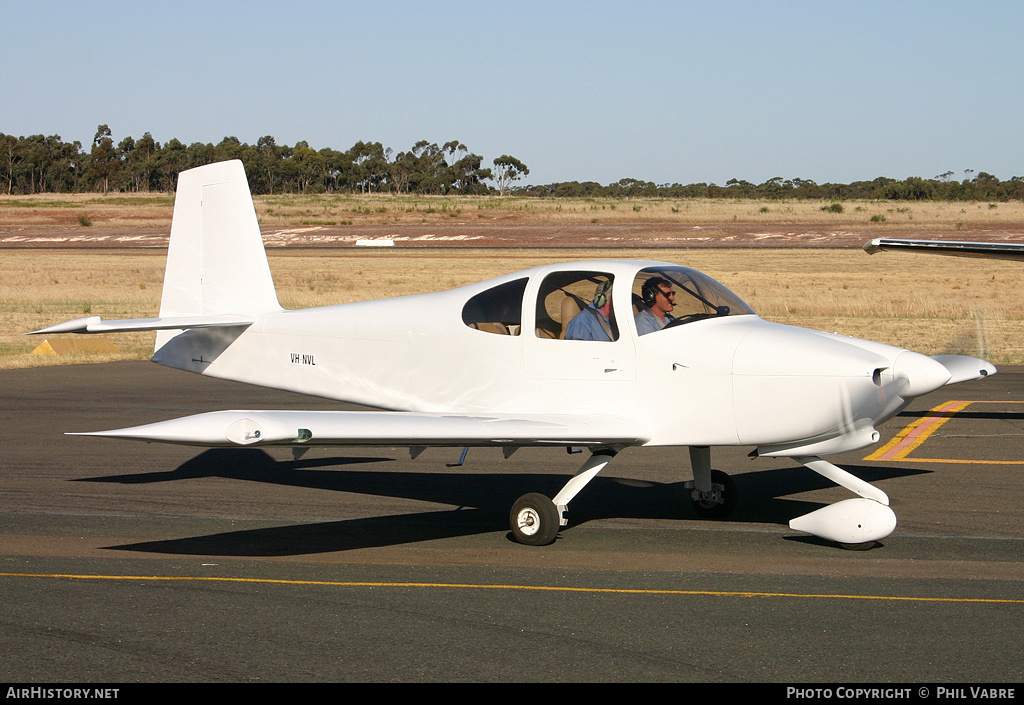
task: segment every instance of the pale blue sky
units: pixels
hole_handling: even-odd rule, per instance
[[[377,141],[400,152],[422,139],[441,144],[456,138],[489,163],[502,153],[516,156],[532,169],[524,184],[587,179],[605,184],[627,177],[663,183],[716,182],[737,178],[759,183],[776,176],[843,183],[864,179],[986,171],[1004,180],[1024,174],[1024,2],[995,0],[970,3],[934,0],[663,2],[458,1],[259,2],[0,1],[4,30],[0,50],[0,133],[56,135],[90,145],[98,123],[110,125],[115,141],[149,131],[157,141],[218,142],[228,134],[250,144],[266,133],[289,146],[304,138],[313,148],[349,149],[357,140]]]

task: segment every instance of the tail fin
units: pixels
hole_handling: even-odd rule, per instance
[[[102,333],[136,331],[157,331],[154,361],[167,366],[202,373],[239,336],[263,314],[281,311],[277,298],[244,169],[240,161],[229,161],[196,168],[180,174],[175,202],[160,313],[160,317],[104,321],[97,316],[81,318],[41,329],[31,334],[84,333]]]
[[[178,180],[159,318],[228,314],[251,315],[280,310],[244,168],[240,161],[235,160],[198,167],[181,173]],[[160,331],[157,338],[157,350],[181,331]]]

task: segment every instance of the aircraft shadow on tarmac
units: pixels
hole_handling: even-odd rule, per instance
[[[87,478],[78,481],[125,483],[162,482],[201,477],[218,477],[339,492],[394,497],[452,505],[455,509],[236,531],[194,537],[111,546],[110,549],[189,555],[290,556],[396,545],[500,531],[508,527],[508,512],[514,500],[528,490],[554,495],[566,481],[565,474],[479,473],[367,471],[347,469],[324,471],[319,468],[388,461],[392,458],[340,457],[279,462],[260,449],[213,449],[204,452],[172,471]],[[599,475],[571,505],[567,530],[589,521],[612,518],[631,519],[700,520],[691,507],[683,482],[655,482]],[[738,488],[738,502],[728,522],[788,524],[789,519],[825,505],[784,498],[788,495],[835,486],[802,466],[732,474]],[[852,472],[869,482],[929,472],[895,467],[846,465]]]
[[[963,420],[992,420],[1015,421],[1024,421],[1024,412],[986,411],[970,410],[945,412],[939,411],[905,411],[898,414],[896,418],[922,418],[926,417],[945,418],[955,418]]]

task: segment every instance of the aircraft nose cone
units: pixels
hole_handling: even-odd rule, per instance
[[[893,367],[893,375],[898,385],[898,393],[902,398],[907,399],[923,395],[942,387],[951,379],[951,373],[945,366],[930,357],[917,353],[905,351],[896,358]]]

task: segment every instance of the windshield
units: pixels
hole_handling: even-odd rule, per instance
[[[638,274],[633,284],[633,300],[638,334],[643,335],[667,328],[713,317],[755,314],[751,308],[723,285],[696,270],[675,266],[645,268]]]

